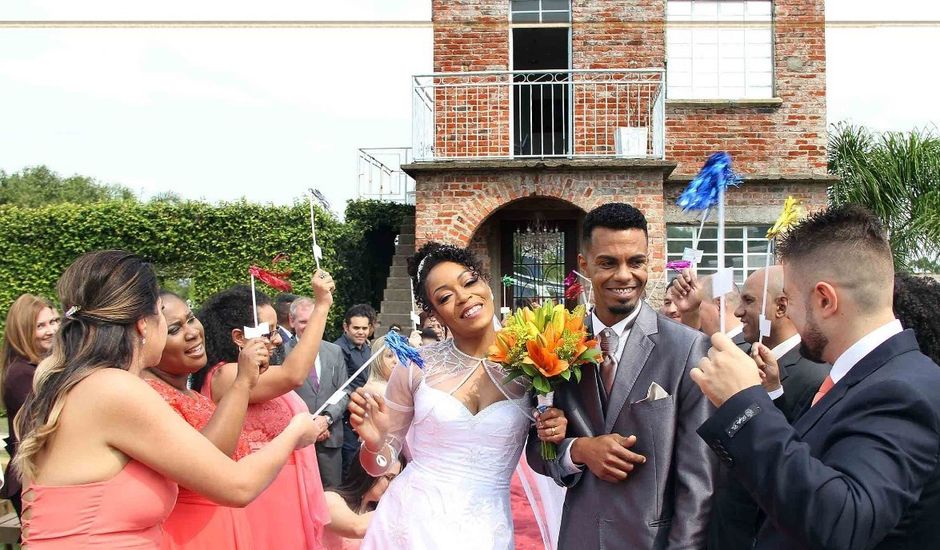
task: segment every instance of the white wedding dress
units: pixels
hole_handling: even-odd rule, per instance
[[[391,431],[378,461],[369,461],[376,456],[362,451],[363,464],[372,475],[381,475],[390,465],[389,458],[398,455],[410,427],[409,447],[411,460],[382,497],[368,528],[361,549],[510,549],[514,547],[509,485],[523,449],[532,420],[527,388],[522,382],[503,383],[505,372],[496,364],[461,353],[449,340],[420,349],[425,368],[395,366],[385,393],[391,419]],[[474,415],[453,395],[479,367],[484,369],[506,398],[492,404]]]

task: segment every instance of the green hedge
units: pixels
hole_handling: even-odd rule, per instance
[[[62,272],[79,254],[96,249],[117,248],[132,251],[152,261],[166,287],[180,289],[179,281],[192,281],[186,292],[196,306],[214,293],[229,286],[248,281],[247,268],[252,263],[267,267],[277,253],[287,253],[288,261],[277,266],[293,269],[292,282],[296,293],[310,294],[309,276],[314,267],[310,241],[309,206],[303,201],[290,206],[259,205],[243,202],[215,205],[199,202],[165,203],[110,202],[85,205],[62,204],[31,208],[1,205],[0,213],[0,322],[4,321],[8,307],[17,296],[25,292],[55,297],[54,285]],[[323,267],[335,275],[338,289],[327,334],[331,339],[339,335],[342,314],[351,304],[364,301],[379,306],[394,247],[393,242],[404,218],[414,213],[413,207],[370,201],[349,202],[345,223],[317,208],[318,241],[324,252]]]

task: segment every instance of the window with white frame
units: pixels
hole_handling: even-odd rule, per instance
[[[667,96],[672,99],[760,99],[773,97],[773,55],[772,0],[667,0],[667,21],[666,36],[667,58]]]
[[[571,18],[570,13],[570,0],[511,0],[511,9],[512,23],[570,23]]]
[[[768,242],[765,237],[770,225],[725,225],[725,263],[733,270],[735,283],[742,284],[748,275],[765,266],[767,260],[766,255]],[[682,260],[685,247],[692,248],[694,235],[700,230],[698,225],[671,225],[667,226],[667,261]],[[718,265],[717,256],[717,226],[706,224],[698,241],[698,249],[704,252],[702,260],[697,266],[697,274],[706,275],[715,273]]]

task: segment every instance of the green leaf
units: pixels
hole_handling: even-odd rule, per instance
[[[582,375],[581,368],[582,367],[575,367],[573,368],[574,372],[574,376],[577,383],[580,383]]]
[[[532,378],[533,383],[533,387],[540,393],[545,394],[551,392],[552,390],[550,383],[541,375],[537,375]]]

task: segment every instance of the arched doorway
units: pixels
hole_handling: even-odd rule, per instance
[[[564,279],[571,270],[576,269],[580,229],[586,212],[565,200],[546,197],[529,197],[508,203],[497,210],[476,229],[470,245],[487,257],[490,271],[493,276],[492,287],[499,304],[514,309],[533,300],[540,302],[551,300],[557,303],[564,301]],[[512,277],[514,284],[505,287],[502,282],[504,276]]]

